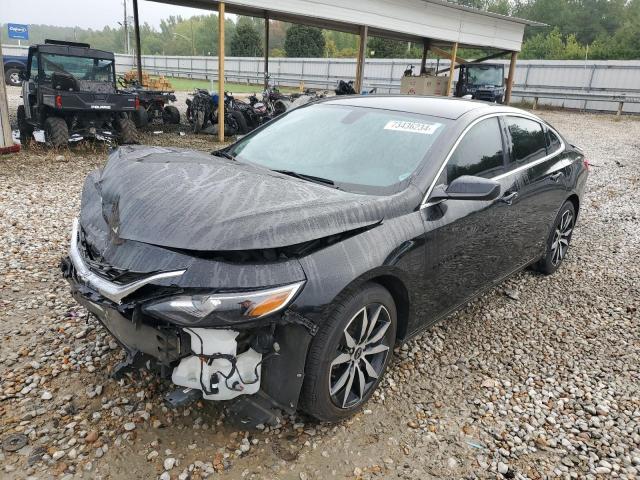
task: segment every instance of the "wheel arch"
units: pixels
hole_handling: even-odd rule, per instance
[[[384,274],[373,277],[369,281],[380,285],[386,289],[392,295],[396,308],[397,318],[396,339],[401,340],[405,338],[408,330],[410,313],[410,302],[409,293],[403,281],[397,276],[390,274]]]
[[[402,271],[392,267],[381,267],[369,271],[359,276],[344,287],[331,303],[333,304],[346,296],[352,294],[360,288],[366,283],[374,283],[379,285],[386,289],[391,295],[394,301],[396,308],[397,319],[396,340],[402,341],[407,335],[413,314],[411,296],[407,287],[408,282],[404,278]],[[329,313],[325,311],[323,316]]]
[[[578,195],[574,193],[568,197],[566,201],[570,201],[573,204],[575,212],[576,218],[578,217],[580,205],[580,201]]]
[[[16,69],[22,71],[26,70],[26,66],[18,62],[6,62],[4,66],[4,70],[5,72],[9,70],[10,69]]]

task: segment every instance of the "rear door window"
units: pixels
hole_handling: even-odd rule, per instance
[[[465,134],[447,163],[447,183],[451,183],[455,179],[463,175],[470,175],[491,178],[504,172],[504,151],[501,131],[497,116],[482,121],[475,125]]]
[[[558,151],[561,147],[561,142],[558,136],[553,132],[549,129],[546,129],[547,148],[548,154],[551,154]]]
[[[519,164],[524,164],[545,157],[547,153],[547,141],[541,124],[536,121],[520,117],[507,116],[505,119],[511,138],[511,162]]]

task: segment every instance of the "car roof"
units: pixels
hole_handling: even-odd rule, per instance
[[[380,109],[427,115],[454,120],[470,112],[479,115],[493,112],[498,113],[522,112],[517,109],[475,100],[434,96],[398,95],[354,95],[352,96],[332,96],[321,103],[332,105],[345,105]]]

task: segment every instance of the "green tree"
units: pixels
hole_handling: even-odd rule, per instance
[[[386,38],[376,37],[369,37],[367,44],[367,56],[374,58],[406,58],[408,46],[406,42],[403,42]]]
[[[323,57],[325,46],[325,39],[322,32],[319,28],[303,25],[293,25],[287,29],[284,47],[287,57]]]
[[[245,57],[257,57],[263,55],[263,41],[258,31],[254,25],[250,23],[241,24],[239,22],[231,41],[231,45],[230,52],[232,56]]]

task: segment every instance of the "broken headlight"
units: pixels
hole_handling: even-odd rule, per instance
[[[234,323],[258,319],[279,311],[286,307],[300,290],[304,282],[299,282],[285,286],[257,291],[232,293],[182,295],[165,298],[142,307],[145,313],[154,317],[185,326]]]

